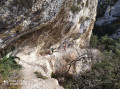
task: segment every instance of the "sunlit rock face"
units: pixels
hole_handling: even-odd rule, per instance
[[[20,58],[20,62],[19,62],[23,67],[24,68],[20,71],[23,73],[23,79],[25,79],[29,81],[30,78],[34,79],[38,82],[37,83],[33,83],[29,85],[31,87],[25,86],[23,83],[22,89],[63,89],[63,88],[59,86],[57,81],[53,79],[51,79],[51,74],[63,66],[64,66],[70,62],[67,63],[67,59],[63,61],[62,57],[66,54],[64,53],[71,55],[76,58],[78,55],[76,50],[74,49],[80,49],[79,53],[85,53],[83,49],[81,49],[81,48],[89,46],[89,42],[93,27],[95,21],[97,5],[98,0],[0,0],[0,46],[1,56],[15,49],[18,49],[13,53]],[[72,70],[70,70],[70,73],[74,74],[74,70],[76,74],[77,74],[82,71],[89,69],[91,64],[91,58],[87,63],[86,65],[83,64],[85,60],[77,62],[76,66],[72,66]],[[44,81],[39,79],[35,77],[34,72],[37,72],[36,71],[40,72],[43,75],[48,77],[48,79]],[[51,54],[50,48],[55,48],[56,52],[52,53]],[[63,49],[65,48],[65,43],[67,47],[67,50]],[[75,52],[75,55],[71,54]],[[71,59],[70,61],[74,60],[75,59]],[[73,50],[70,49],[72,48]]]
[[[0,49],[4,49],[13,44],[18,45],[18,44],[22,44],[23,40],[23,38],[29,40],[26,44],[29,45],[33,44],[34,46],[38,46],[42,48],[47,48],[54,45],[57,45],[57,47],[60,47],[62,43],[66,42],[69,46],[70,42],[72,42],[72,46],[83,47],[87,47],[89,44],[89,42],[94,23],[95,21],[97,4],[98,0],[65,0],[1,0],[0,3],[0,27]],[[25,37],[23,37],[27,35],[29,36]]]

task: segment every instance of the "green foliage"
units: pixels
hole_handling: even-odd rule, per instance
[[[100,61],[102,62],[98,62],[92,66],[91,70],[90,70],[86,72],[81,74],[78,79],[75,80],[77,81],[75,81],[79,87],[79,89],[120,89],[120,68],[119,70],[120,66],[120,57],[118,57],[114,54],[111,52],[107,52],[107,51],[102,55],[104,56],[103,60]],[[78,82],[80,83],[77,83]]]
[[[79,83],[80,88],[89,89],[87,88],[92,89],[120,89],[120,68],[119,70],[120,66],[120,39],[117,40],[110,38],[106,35],[98,39],[98,37],[94,35],[91,38],[91,43],[90,41],[91,47],[99,48],[103,54],[102,57],[104,58],[100,61],[102,62],[98,62],[92,66],[91,70],[84,73],[83,73],[77,81],[81,81],[82,82],[81,84]],[[105,47],[102,49],[98,47],[100,46],[102,45]],[[87,86],[83,86],[84,82],[86,85]],[[89,81],[89,85],[88,83]]]
[[[13,70],[17,70],[21,68],[21,65],[17,64],[18,63],[14,60],[16,59],[20,60],[18,57],[14,56],[12,56],[12,53],[11,55],[7,56],[9,57],[5,56],[1,59],[0,60],[0,74],[1,74],[3,79],[8,79],[11,75]]]
[[[102,55],[101,54],[102,59],[101,61],[97,61],[96,63],[92,65],[91,70],[85,71],[87,72],[82,73],[76,78],[64,78],[66,79],[62,85],[63,85],[65,89],[120,89],[120,39],[118,40],[117,40],[110,38],[106,35],[100,38],[96,37],[98,36],[92,35],[90,43],[92,48],[97,48],[101,51]],[[102,45],[103,47],[101,50]]]
[[[99,38],[95,35],[92,35],[91,39],[90,44],[92,48],[98,48],[98,49],[103,51],[106,50],[109,52],[109,51],[113,51],[115,53],[119,53],[120,47],[120,43],[119,39],[117,40],[113,39],[108,37],[108,35],[102,36],[104,37]],[[101,48],[102,47],[104,48]]]
[[[71,80],[70,80],[71,78],[64,83],[63,85],[65,89],[120,89],[120,57],[119,57],[111,51],[109,52],[105,51],[102,56],[103,59],[102,60],[97,62],[97,63],[92,65],[91,70],[89,70],[85,72],[80,74],[78,77]]]
[[[91,47],[96,47],[97,46],[99,41],[98,42],[98,37],[96,35],[92,35],[91,38],[91,42],[90,40]]]
[[[40,78],[44,80],[49,78],[47,78],[47,77],[42,75],[42,74],[38,72],[34,72],[35,75],[36,73],[37,78]]]
[[[108,50],[114,50],[115,48],[115,40],[111,38],[109,38],[106,34],[105,36],[101,37],[101,44],[104,44],[105,45],[105,49]]]
[[[70,10],[74,13],[79,11],[80,9],[78,6],[74,5],[73,4],[70,8]]]

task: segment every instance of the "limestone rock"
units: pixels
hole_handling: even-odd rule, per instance
[[[0,48],[1,56],[6,54],[13,50],[15,50],[14,54],[19,57],[21,59],[19,63],[24,67],[21,71],[23,75],[23,79],[29,82],[30,81],[35,80],[35,84],[34,82],[26,85],[23,84],[22,87],[24,89],[64,89],[58,84],[57,80],[51,78],[51,74],[57,70],[61,70],[61,68],[70,62],[70,61],[75,60],[78,55],[77,53],[74,49],[70,50],[68,49],[74,48],[78,48],[81,53],[85,53],[85,50],[81,49],[89,46],[90,37],[92,32],[93,26],[96,19],[96,13],[98,0],[0,0],[0,23],[2,22],[0,29]],[[89,65],[84,67],[83,70],[81,66],[84,66],[83,61],[79,61],[76,65],[77,66],[72,66],[70,73],[74,73],[78,74],[79,72],[84,70],[89,69]],[[42,75],[47,77],[48,79],[45,80],[37,78],[36,77],[34,73],[36,71],[41,73]],[[51,54],[51,48],[55,48],[55,53]],[[64,55],[69,55],[67,54],[71,54],[70,58],[72,59],[68,60],[68,58]],[[64,56],[66,60],[61,59],[63,58]]]
[[[51,45],[59,43],[65,40],[72,39],[73,39],[75,43],[74,45],[81,47],[85,47],[89,45],[89,42],[94,23],[95,21],[97,4],[97,0],[92,0],[94,1],[88,0],[80,0],[82,1],[76,0],[30,0],[5,0],[7,1],[1,0],[0,2],[4,4],[1,4],[0,7],[0,18],[5,24],[6,25],[4,29],[3,28],[3,27],[0,29],[2,32],[0,35],[1,40],[0,47],[1,50],[6,48],[11,44],[17,43],[16,41],[22,37],[28,34],[32,34],[28,37],[30,37],[33,35],[37,36],[31,39],[37,40],[41,40],[45,43],[43,47],[43,48],[47,48]],[[38,45],[37,41],[32,43],[34,43],[34,45]]]

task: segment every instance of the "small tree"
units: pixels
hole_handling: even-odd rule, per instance
[[[92,35],[91,38],[90,43],[91,47],[96,47],[97,46],[99,41],[97,36],[96,35]]]

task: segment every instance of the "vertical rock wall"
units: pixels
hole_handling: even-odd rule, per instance
[[[10,0],[4,1],[2,0],[1,3],[3,3],[0,7],[1,7],[0,18],[1,23],[3,24],[0,30],[1,31],[0,36],[0,48],[1,50],[7,48],[10,44],[14,43],[16,44],[18,40],[19,39],[24,36],[30,33],[28,45],[29,44],[34,43],[34,45],[38,45],[43,44],[42,48],[47,48],[53,45],[61,46],[61,43],[67,42],[67,44],[70,44],[71,41],[73,46],[83,47],[87,47],[89,44],[89,42],[91,34],[95,20],[96,15],[97,3],[99,1],[95,0],[48,0],[33,0],[29,1],[23,0]]]

